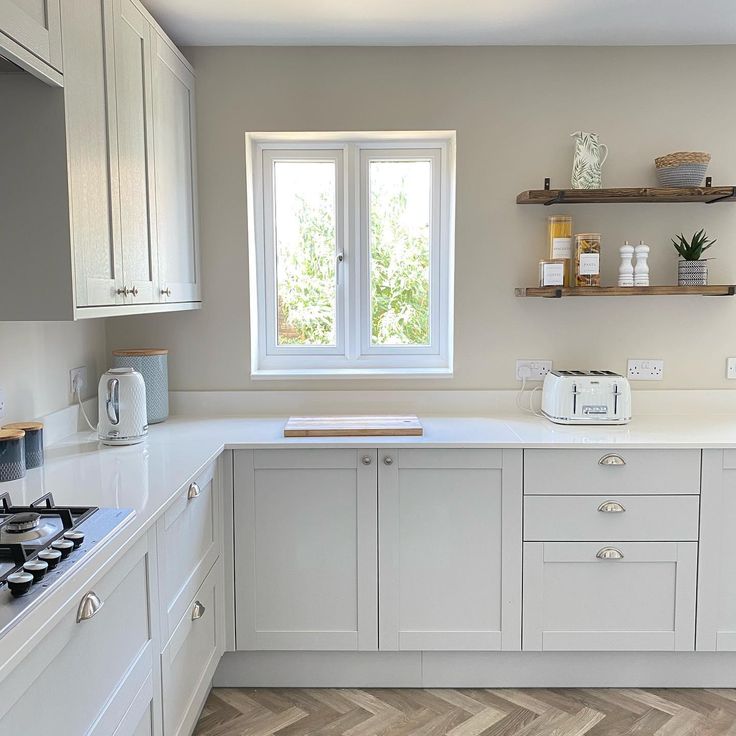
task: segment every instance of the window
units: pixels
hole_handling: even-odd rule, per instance
[[[252,372],[253,376],[395,375],[450,375],[452,368],[452,292],[454,193],[454,133],[343,134],[250,134],[246,135],[251,289]]]

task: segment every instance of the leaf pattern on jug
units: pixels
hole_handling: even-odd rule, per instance
[[[575,189],[594,189],[601,188],[602,184],[601,167],[607,155],[607,147],[598,141],[598,134],[579,131],[571,134],[571,137],[575,138],[575,148],[571,180],[571,186]],[[602,156],[602,149],[606,150]]]

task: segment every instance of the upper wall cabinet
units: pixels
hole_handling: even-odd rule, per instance
[[[0,0],[0,54],[9,59],[36,76],[52,84],[61,86],[62,81],[62,50],[60,8],[61,0]]]
[[[162,35],[154,30],[152,34],[152,57],[155,190],[160,296],[163,303],[200,301],[199,250],[197,211],[195,131],[195,81],[191,70]]]
[[[0,178],[0,213],[4,226],[0,234],[0,251],[9,256],[0,273],[0,312],[5,320],[64,320],[200,308],[200,273],[198,255],[194,137],[194,76],[190,66],[137,0],[65,0],[60,10],[63,30],[64,89],[53,89],[24,74],[0,74],[0,96],[12,106],[7,133],[0,141],[0,153],[13,177]]]

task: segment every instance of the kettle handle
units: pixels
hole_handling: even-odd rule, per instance
[[[120,422],[119,411],[119,381],[116,377],[107,381],[107,391],[106,410],[108,418],[112,425],[116,425]]]

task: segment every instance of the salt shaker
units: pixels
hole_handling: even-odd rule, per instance
[[[648,259],[650,247],[642,241],[635,247],[636,261],[634,272],[634,286],[649,286],[649,272]]]
[[[634,287],[634,268],[632,262],[635,249],[627,240],[620,248],[621,262],[619,269],[618,287]]]

